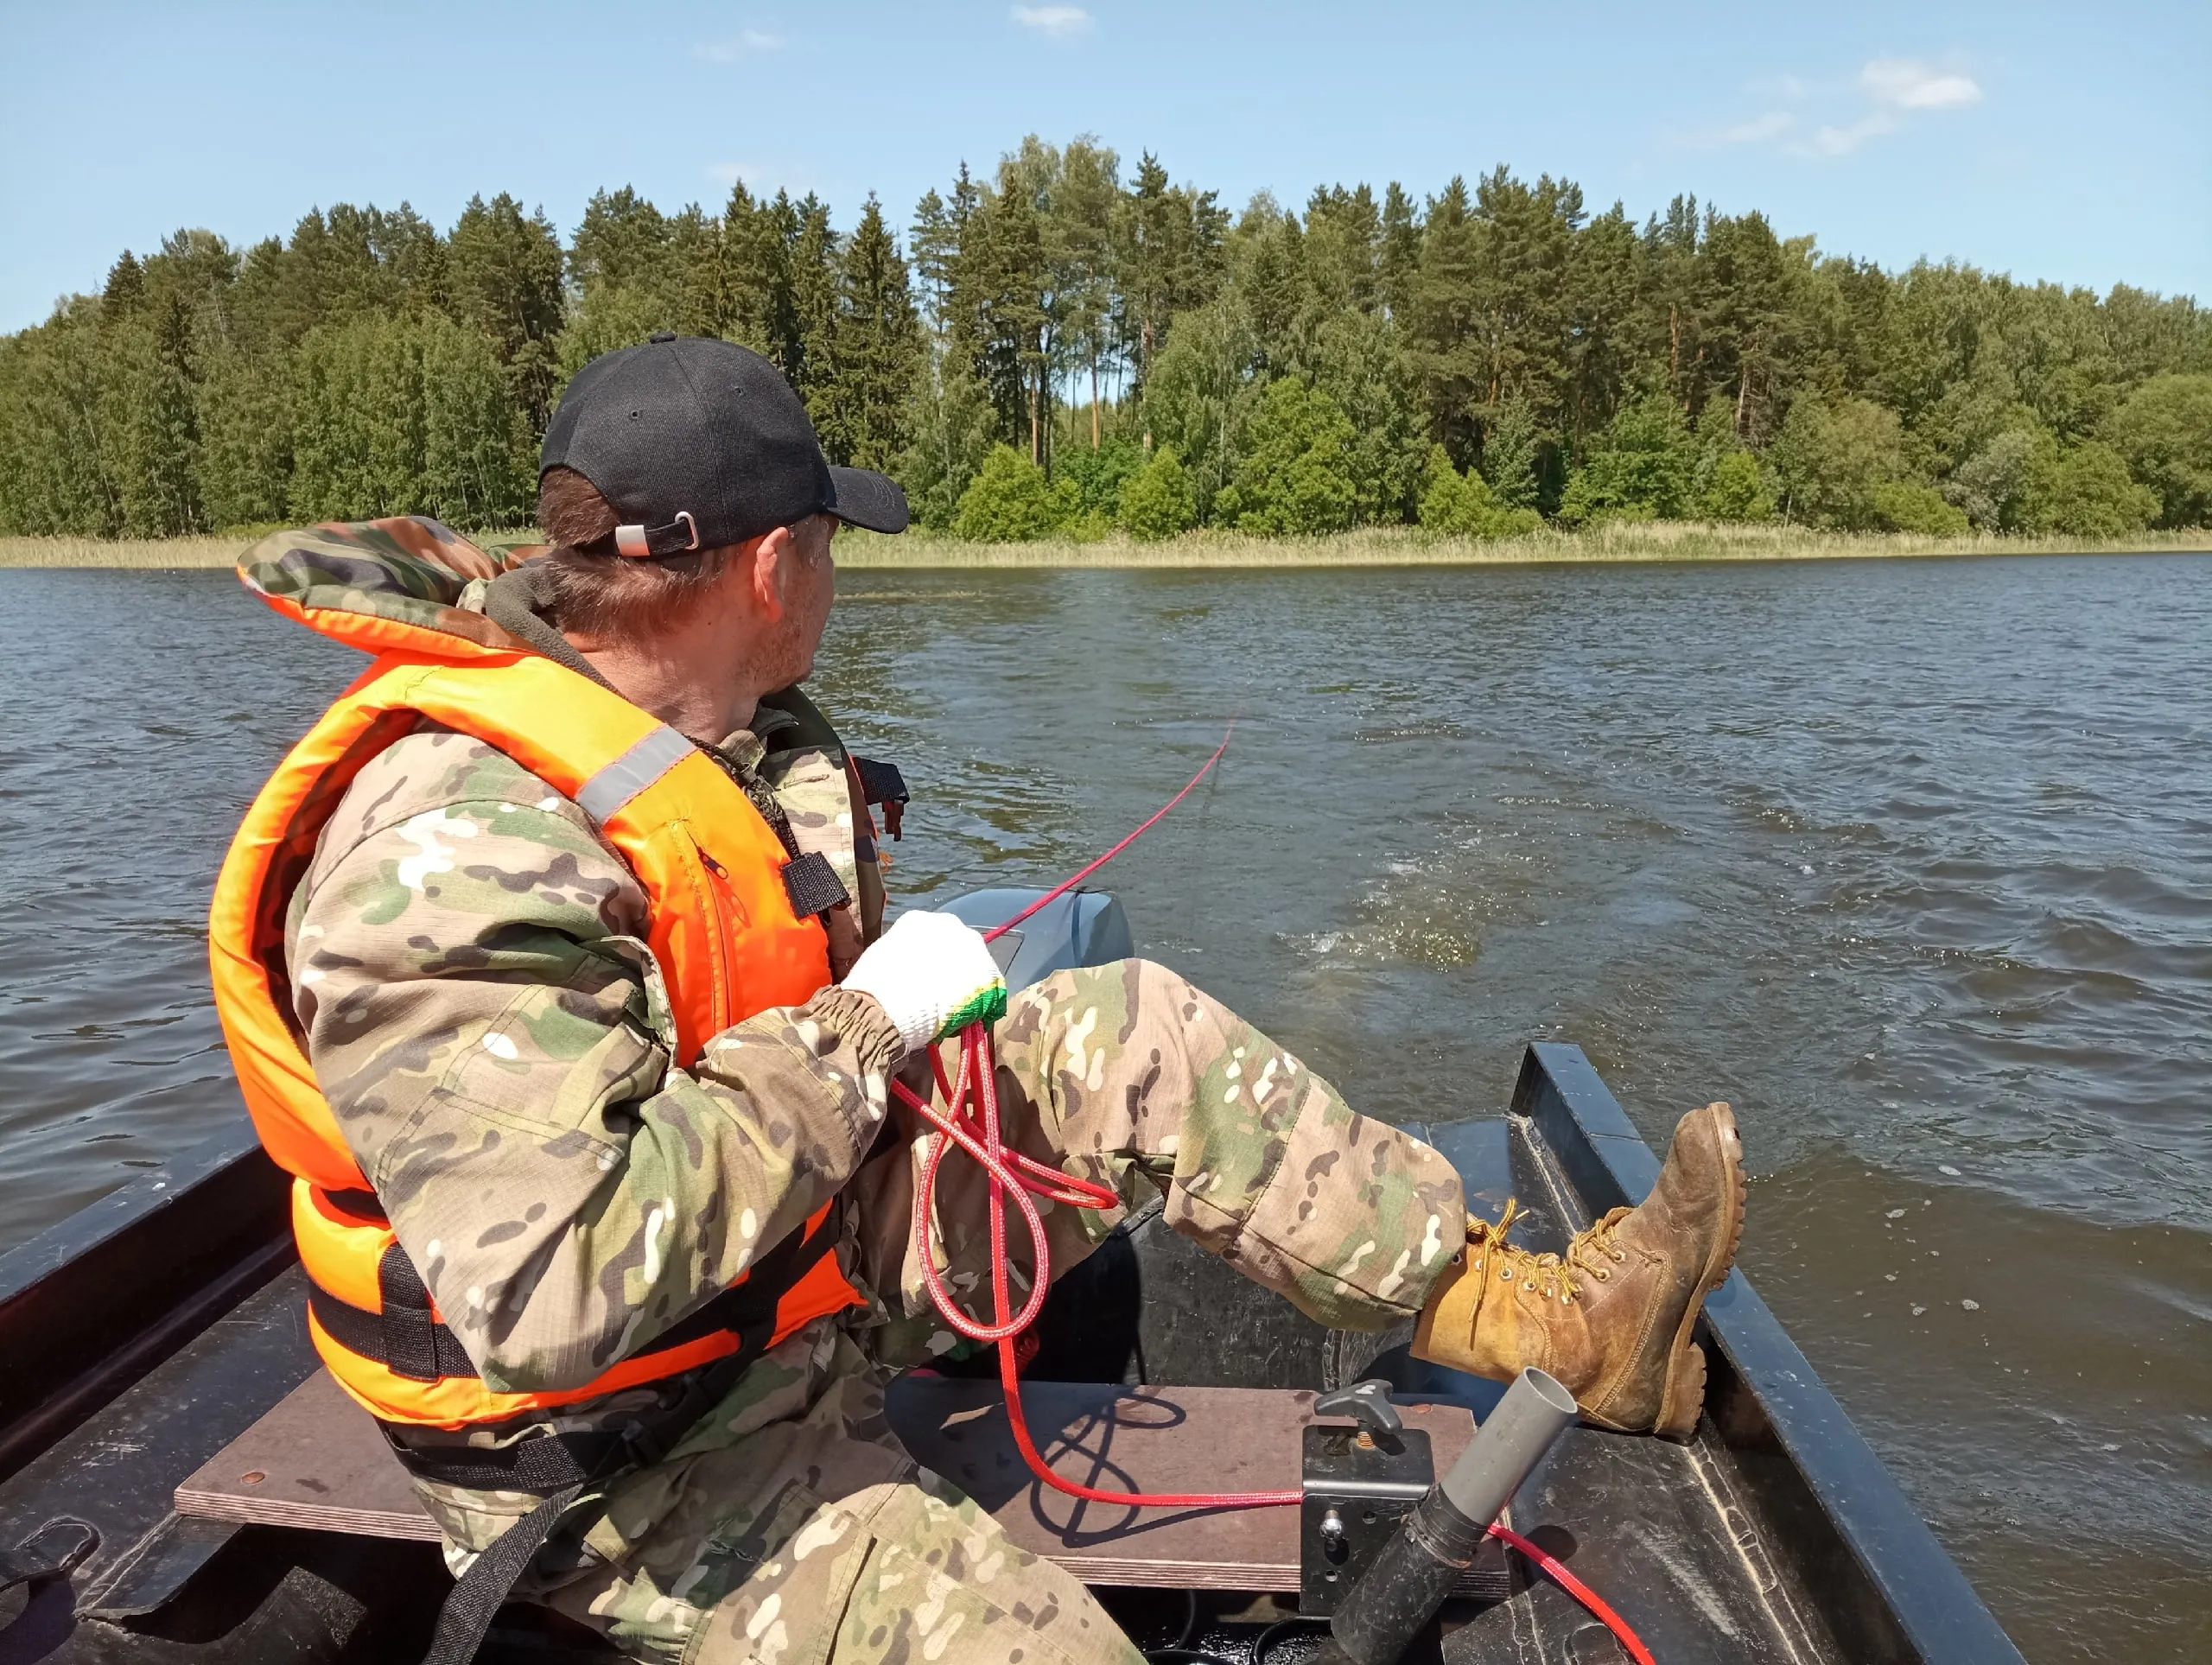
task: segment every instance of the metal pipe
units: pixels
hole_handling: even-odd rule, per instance
[[[1579,1413],[1574,1397],[1549,1374],[1524,1369],[1452,1467],[1429,1491],[1351,1591],[1330,1622],[1334,1643],[1354,1665],[1394,1665],[1440,1608],[1462,1571],[1471,1565],[1490,1525]]]
[[[1440,1483],[1440,1488],[1464,1517],[1486,1527],[1496,1520],[1530,1471],[1580,1414],[1575,1398],[1554,1378],[1540,1369],[1525,1369]]]

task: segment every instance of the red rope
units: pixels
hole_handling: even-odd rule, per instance
[[[958,1075],[950,1080],[940,1054],[931,1054],[936,1087],[947,1104],[944,1113],[894,1078],[892,1091],[937,1130],[925,1150],[914,1211],[914,1246],[925,1287],[940,1315],[956,1332],[971,1340],[995,1344],[1010,1428],[1024,1461],[1039,1482],[1083,1501],[1133,1508],[1227,1509],[1297,1505],[1303,1491],[1155,1493],[1108,1490],[1058,1475],[1035,1445],[1023,1409],[1016,1348],[1043,1306],[1051,1284],[1049,1254],[1036,1197],[1065,1206],[1104,1210],[1120,1205],[1116,1190],[1033,1160],[1003,1145],[992,1044],[985,1026],[975,1022],[961,1031]],[[993,1322],[979,1322],[963,1311],[939,1273],[929,1238],[929,1223],[936,1217],[936,1185],[944,1155],[955,1144],[979,1164],[988,1178]],[[1637,1665],[1656,1665],[1649,1650],[1614,1611],[1560,1563],[1521,1535],[1493,1522],[1489,1530],[1528,1557],[1618,1637]],[[1174,798],[1109,850],[983,936],[988,943],[1029,918],[1118,855],[1181,802],[1221,758],[1233,733],[1234,722],[1211,755]],[[1028,1295],[1019,1312],[1011,1312],[1011,1275],[1007,1242],[1006,1202],[1010,1194],[1030,1237],[1034,1269]]]
[[[1494,1522],[1488,1528],[1489,1534],[1500,1539],[1523,1554],[1601,1623],[1621,1643],[1637,1665],[1656,1665],[1654,1657],[1637,1635],[1613,1609],[1556,1559],[1527,1538]]]
[[[1118,855],[1172,810],[1192,791],[1224,753],[1236,726],[1232,719],[1219,745],[1185,785],[1154,814],[1113,847],[1007,920],[982,933],[987,943],[994,940],[1063,895]]]
[[[1147,1493],[1110,1491],[1065,1478],[1057,1473],[1036,1447],[1023,1409],[1014,1342],[1033,1322],[1050,1288],[1049,1250],[1032,1193],[1064,1204],[1102,1210],[1120,1205],[1116,1190],[1037,1163],[1003,1146],[991,1043],[982,1024],[973,1024],[962,1032],[959,1076],[947,1086],[941,1061],[932,1060],[952,1114],[944,1115],[894,1079],[896,1094],[938,1129],[925,1154],[915,1211],[916,1249],[931,1300],[951,1328],[969,1339],[997,1344],[1001,1378],[1014,1442],[1034,1476],[1053,1489],[1082,1500],[1130,1507],[1207,1509],[1292,1505],[1301,1501],[1300,1490],[1238,1493]],[[978,1323],[962,1311],[938,1271],[926,1232],[935,1211],[935,1186],[943,1156],[956,1143],[982,1166],[989,1179],[990,1261],[995,1321]],[[1035,1268],[1029,1295],[1020,1312],[1012,1315],[1005,1201],[1010,1192],[1030,1235]]]

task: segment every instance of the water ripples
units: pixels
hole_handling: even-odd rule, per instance
[[[1745,1265],[2032,1659],[2180,1659],[2212,1622],[2198,1521],[2210,1507],[2212,1306],[2212,560],[2180,556],[1481,572],[851,574],[814,690],[861,752],[899,762],[916,792],[889,882],[903,901],[1063,876],[1151,812],[1240,720],[1217,774],[1109,874],[1146,947],[1249,1014],[1376,1114],[1440,1118],[1497,1111],[1529,1039],[1581,1043],[1656,1144],[1681,1109],[1717,1096],[1737,1103],[1757,1175]],[[16,929],[0,1003],[0,1247],[21,1238],[239,1113],[207,998],[200,922],[222,846],[260,778],[359,661],[251,606],[221,575],[0,573],[0,882]]]

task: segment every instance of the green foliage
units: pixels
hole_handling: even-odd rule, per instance
[[[2152,377],[2125,400],[2103,423],[2103,437],[2126,462],[2133,477],[2157,493],[2161,501],[2158,524],[2166,526],[2212,526],[2212,374],[2163,374]]]
[[[1096,451],[1082,445],[1069,448],[1057,456],[1056,476],[1072,482],[1077,489],[1080,511],[1100,516],[1109,525],[1116,518],[1125,482],[1142,468],[1147,460],[1140,446],[1117,435],[1106,439]]]
[[[1015,542],[1049,537],[1066,528],[1082,512],[1079,490],[1071,480],[1049,480],[1043,470],[1012,447],[999,444],[987,455],[981,469],[960,498],[953,528],[960,537],[979,542]]]
[[[2032,463],[2039,450],[2053,443],[2047,431],[2027,412],[2024,423],[1996,433],[1954,469],[1944,487],[1944,496],[1963,512],[1976,528],[1992,532],[2020,531],[2022,500]]]
[[[909,391],[905,429],[911,437],[907,450],[892,472],[906,491],[914,518],[925,527],[942,531],[952,526],[961,498],[981,469],[992,445],[993,420],[988,393],[962,356],[939,354]]]
[[[2134,480],[2126,460],[2112,448],[2095,440],[2068,447],[2049,442],[2038,448],[2030,465],[2021,497],[2020,523],[2028,531],[2094,538],[2120,537],[2145,529],[2160,513],[2163,506],[2159,493]]]
[[[824,410],[822,438],[834,461],[883,471],[896,461],[907,446],[906,395],[916,375],[923,347],[907,269],[873,195],[839,263],[839,290],[836,319],[828,336],[832,373],[820,400]]]
[[[925,526],[953,526],[994,446],[1011,447],[1078,505],[1046,518],[1060,535],[1097,535],[1116,518],[1119,491],[1171,450],[1201,523],[1305,530],[1422,518],[1434,444],[1488,493],[1480,514],[1450,485],[1426,518],[1472,524],[1491,511],[1554,512],[1570,522],[1631,517],[1765,518],[1847,529],[1956,524],[1996,531],[2133,525],[2147,487],[2166,526],[2212,522],[2212,311],[2120,285],[2103,296],[1925,261],[1894,273],[1682,196],[1638,226],[1618,207],[1592,214],[1573,181],[1492,169],[1419,202],[1399,184],[1323,187],[1294,207],[1262,194],[1236,213],[1147,154],[1133,167],[1087,136],[1058,147],[1035,137],[922,197],[904,238],[872,198],[842,234],[822,200],[734,187],[721,207],[666,212],[628,187],[594,194],[566,249],[549,217],[508,195],[473,198],[443,234],[411,209],[334,204],[245,249],[196,231],[117,260],[100,286],[0,344],[0,531],[166,533],[278,519],[346,503],[511,518],[529,504],[529,454],[567,378],[592,357],[664,329],[741,341],[771,358],[807,404],[831,457],[892,472]]]
[[[1903,480],[1906,473],[1900,421],[1896,412],[1864,399],[1847,399],[1834,406],[1807,394],[1792,405],[1771,454],[1783,491],[1783,508],[1789,518],[1825,528],[1848,531],[1876,530],[1885,523],[1875,493],[1879,486]]]
[[[1325,320],[1315,332],[1313,351],[1316,385],[1342,410],[1352,426],[1347,463],[1354,493],[1354,518],[1362,523],[1402,523],[1418,503],[1427,447],[1415,412],[1412,375],[1394,326],[1380,315],[1346,308]],[[1358,274],[1338,274],[1349,289]]]
[[[1497,501],[1489,483],[1474,469],[1462,473],[1452,465],[1448,451],[1439,443],[1428,450],[1418,521],[1424,531],[1437,534],[1485,537],[1516,535],[1537,530],[1542,518],[1532,507],[1506,505]]]
[[[558,365],[556,344],[565,317],[562,249],[555,229],[542,211],[525,218],[517,200],[503,192],[487,204],[480,195],[471,197],[450,234],[448,290],[453,315],[487,336],[507,371],[511,397],[537,432],[550,418]]]
[[[1714,461],[1698,503],[1698,512],[1704,519],[1724,522],[1760,522],[1772,519],[1777,507],[1758,458],[1747,450],[1732,449],[1720,454]]]
[[[1693,440],[1679,409],[1669,399],[1655,397],[1640,400],[1623,409],[1593,443],[1584,463],[1571,476],[1560,508],[1560,518],[1571,525],[1607,519],[1677,518],[1691,512],[1697,457]]]
[[[310,519],[357,519],[422,512],[464,525],[509,524],[524,516],[535,486],[525,434],[506,397],[505,378],[489,340],[447,318],[414,320],[370,317],[310,333],[294,358],[291,512]]]
[[[1135,540],[1152,541],[1171,537],[1196,524],[1198,515],[1197,499],[1187,473],[1173,448],[1162,445],[1155,448],[1152,456],[1122,484],[1119,493],[1119,523]]]
[[[1217,518],[1243,531],[1263,536],[1309,535],[1343,530],[1354,523],[1359,491],[1354,471],[1354,432],[1350,420],[1325,391],[1312,389],[1293,376],[1268,383],[1252,416],[1234,481],[1216,500]]]
[[[1480,462],[1482,474],[1497,504],[1509,508],[1533,508],[1537,505],[1542,435],[1532,410],[1524,401],[1514,399],[1497,408],[1484,423]]]
[[[1890,531],[1956,537],[1969,531],[1969,520],[1965,512],[1946,500],[1939,492],[1923,483],[1910,480],[1887,480],[1872,487],[1872,509],[1877,524]]]
[[[1174,448],[1188,467],[1201,517],[1210,521],[1217,518],[1214,499],[1230,486],[1245,421],[1257,398],[1251,379],[1255,353],[1253,335],[1241,308],[1225,299],[1179,317],[1173,335],[1159,354],[1143,391],[1141,413],[1144,428],[1158,443]]]
[[[122,505],[107,438],[100,384],[100,302],[80,298],[59,308],[48,323],[0,342],[0,529],[34,535],[80,532],[113,537],[122,530]]]

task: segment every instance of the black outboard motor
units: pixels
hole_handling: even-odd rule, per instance
[[[1315,1665],[1394,1665],[1435,1614],[1463,1572],[1472,1565],[1488,1529],[1522,1483],[1579,1414],[1575,1399],[1549,1374],[1531,1369],[1522,1371],[1452,1468],[1429,1489],[1336,1608],[1331,1620],[1331,1642],[1310,1657]]]

